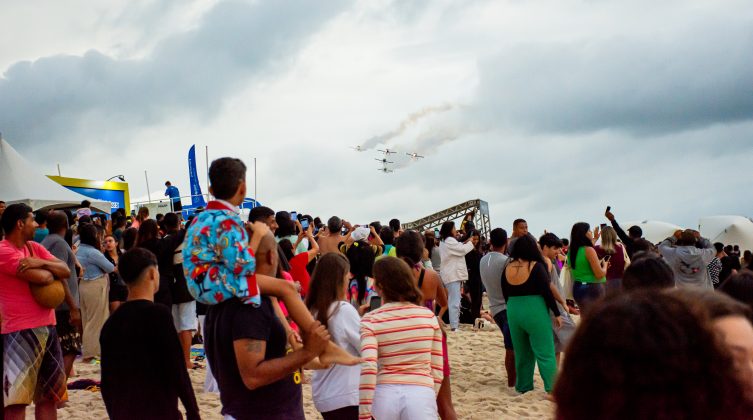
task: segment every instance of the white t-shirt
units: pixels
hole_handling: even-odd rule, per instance
[[[314,405],[319,412],[327,412],[350,406],[359,406],[360,365],[348,366],[334,365],[328,369],[314,371],[311,382]],[[330,307],[330,317],[328,325],[328,329],[334,342],[339,346],[355,356],[360,356],[360,317],[357,311],[350,303],[343,301],[336,301]]]

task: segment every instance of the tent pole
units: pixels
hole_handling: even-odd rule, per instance
[[[257,182],[257,160],[255,156],[254,158],[254,202],[253,206],[254,208],[258,206]]]
[[[149,186],[148,179],[147,171],[145,169],[145,177],[147,190],[148,198],[149,202],[151,202],[150,190]]]

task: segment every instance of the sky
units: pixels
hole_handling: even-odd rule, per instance
[[[188,195],[187,151],[195,143],[199,162],[224,156],[241,157],[249,167],[249,190],[253,189],[253,159],[257,161],[258,200],[276,210],[296,210],[325,218],[337,214],[355,223],[398,218],[407,222],[477,197],[489,202],[492,225],[510,229],[514,218],[527,218],[532,234],[550,230],[567,237],[573,222],[601,223],[607,204],[622,221],[660,220],[695,228],[700,217],[726,214],[753,216],[753,11],[748,0],[599,0],[503,1],[395,0],[303,2],[299,1],[181,0],[44,1],[2,0],[0,51],[0,133],[44,174],[56,174],[58,163],[64,176],[102,180],[123,173],[134,197],[146,196],[145,170],[153,192],[169,180]],[[381,174],[378,149],[386,147],[399,151],[390,157],[395,172]],[[406,154],[414,152],[426,157],[413,162]]]

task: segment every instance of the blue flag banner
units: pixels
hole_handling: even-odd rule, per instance
[[[188,166],[190,181],[190,187],[192,203],[192,207],[206,206],[205,200],[202,194],[197,174],[195,152],[195,145],[192,145],[189,151],[188,156]]]

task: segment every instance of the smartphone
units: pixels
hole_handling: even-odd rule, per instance
[[[605,258],[604,256],[603,261],[607,262],[611,259],[611,255],[605,255]]]
[[[294,221],[297,220],[297,213],[296,211],[293,211],[290,213],[291,219],[292,220]]]
[[[309,223],[308,219],[304,218],[305,219],[301,220],[301,224],[302,228],[304,231],[308,229],[309,227]]]
[[[607,206],[606,210],[607,212],[611,211],[611,206]]]
[[[600,229],[603,230],[606,226],[607,228],[607,224],[605,223],[601,223],[600,225]]]
[[[377,296],[372,296],[370,300],[370,311],[372,311],[378,308],[382,305],[382,301],[381,297]]]

